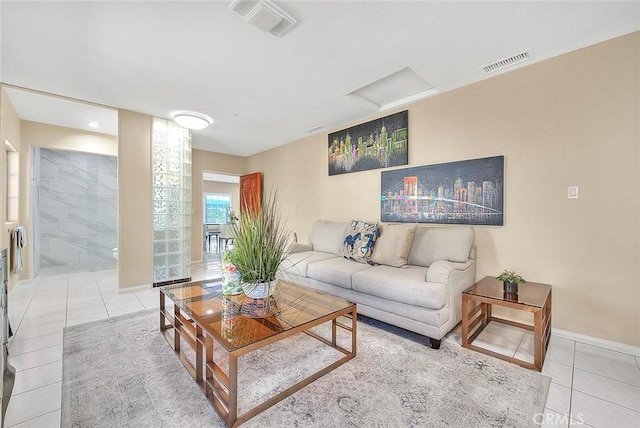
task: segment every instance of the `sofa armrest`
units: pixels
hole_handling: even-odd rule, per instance
[[[290,254],[298,253],[302,252],[311,251],[313,250],[313,246],[312,244],[292,243],[288,248],[287,252]]]
[[[427,272],[426,281],[444,284],[447,284],[450,280],[452,274],[457,271],[463,271],[469,268],[474,262],[472,259],[465,262],[435,261],[429,267]]]

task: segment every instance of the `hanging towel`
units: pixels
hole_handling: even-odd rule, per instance
[[[14,275],[23,272],[23,267],[22,250],[26,244],[26,230],[23,226],[19,226],[14,229],[13,233],[14,251]]]

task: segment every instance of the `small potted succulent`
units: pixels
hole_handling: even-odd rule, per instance
[[[526,281],[523,277],[519,275],[514,271],[504,270],[496,279],[503,282],[504,292],[510,294],[518,294],[518,287],[520,283],[525,283]]]

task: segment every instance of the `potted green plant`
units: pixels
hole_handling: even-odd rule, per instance
[[[526,281],[523,277],[519,275],[514,271],[504,270],[496,279],[503,282],[503,288],[505,293],[512,294],[518,294],[518,287],[520,283],[525,283]]]
[[[246,209],[239,217],[237,221],[232,223],[232,232],[235,249],[230,255],[230,260],[239,273],[243,291],[248,296],[255,299],[263,299],[271,295],[275,289],[276,274],[281,264],[288,255],[287,249],[290,233],[286,226],[278,209],[278,195],[276,191],[271,191],[265,197],[258,210]]]

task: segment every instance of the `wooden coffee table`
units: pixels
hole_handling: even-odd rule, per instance
[[[163,286],[160,293],[160,329],[191,375],[227,426],[236,427],[356,356],[356,336],[357,310],[356,305],[345,300],[283,281],[279,282],[270,302],[269,310],[264,312],[264,301],[251,299],[243,295],[233,296],[222,296],[220,284],[200,282]],[[243,413],[238,416],[238,357],[287,338],[299,333],[304,333],[337,350],[344,355],[334,362]],[[338,327],[351,335],[350,349],[346,349],[336,343]],[[325,323],[331,323],[331,338],[322,337],[309,329]],[[273,370],[288,370],[287,365],[274,363]],[[337,320],[345,315],[351,321],[345,324]],[[186,343],[190,349],[181,350],[181,343]],[[168,300],[174,304],[172,310]],[[214,342],[220,345],[216,349]]]
[[[524,367],[541,371],[549,342],[551,330],[551,285],[529,282],[519,285],[519,293],[515,295],[509,295],[503,292],[503,284],[494,277],[487,276],[462,292],[462,346],[498,358],[517,364]],[[473,342],[487,325],[493,321],[498,322],[534,331],[534,359],[533,363],[508,356],[473,345]],[[533,313],[533,325],[525,324],[495,317],[492,313],[492,305],[500,306]]]

